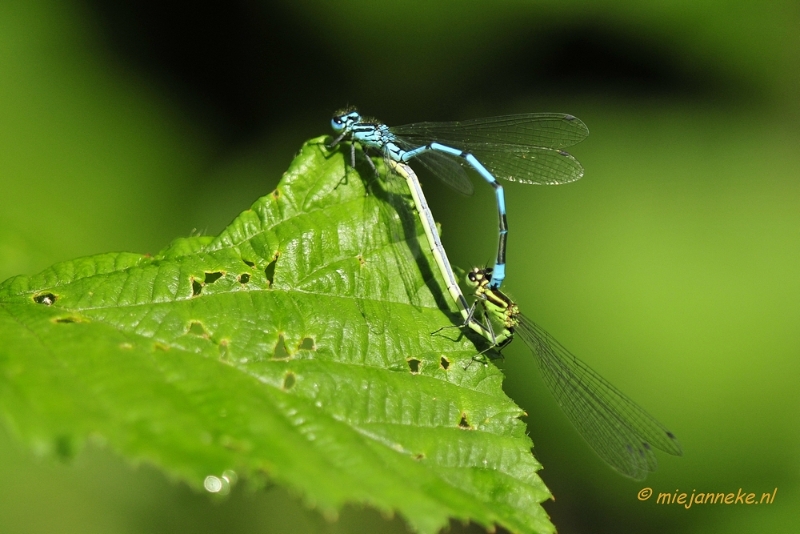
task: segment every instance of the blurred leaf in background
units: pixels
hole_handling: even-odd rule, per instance
[[[564,111],[584,119],[593,134],[575,152],[588,172],[580,182],[555,189],[508,185],[509,237],[508,292],[560,341],[676,432],[686,452],[680,460],[665,459],[648,484],[658,491],[779,490],[772,506],[666,507],[636,500],[640,485],[617,478],[579,440],[540,387],[525,348],[510,346],[504,364],[506,391],[530,414],[529,428],[544,466],[543,478],[558,499],[546,508],[560,532],[719,532],[786,531],[800,519],[793,503],[800,491],[800,401],[798,397],[800,296],[799,131],[800,42],[796,2],[747,3],[513,2],[237,2],[211,10],[190,4],[93,1],[82,3],[7,2],[0,6],[0,140],[0,226],[0,277],[37,271],[56,261],[113,250],[158,251],[175,235],[218,232],[244,207],[273,187],[304,139],[326,132],[331,111],[349,102],[391,124],[479,117],[509,112]],[[3,440],[4,507],[28,512],[30,532],[51,516],[79,532],[121,529],[137,532],[238,528],[244,531],[282,532],[302,528],[343,532],[404,527],[370,512],[346,511],[341,522],[329,525],[278,491],[250,497],[235,494],[215,507],[145,468],[133,473],[105,453],[90,448],[71,468],[36,463]],[[489,260],[496,245],[495,213],[489,188],[468,199],[454,198],[431,180],[424,185],[452,261],[466,267]],[[286,525],[264,510],[292,509],[297,520]]]

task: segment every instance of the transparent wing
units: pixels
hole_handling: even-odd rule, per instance
[[[435,140],[469,152],[477,145],[489,143],[506,145],[529,146],[558,149],[571,146],[585,139],[590,132],[581,120],[569,114],[553,113],[531,113],[449,122],[424,122],[389,128],[393,133],[419,145]]]
[[[570,154],[562,150],[541,147],[487,144],[476,145],[470,149],[473,154],[495,177],[511,181],[529,184],[552,185],[569,183],[580,179],[584,173],[582,165]]]
[[[601,458],[623,474],[639,481],[658,466],[652,447],[674,455],[682,456],[682,449],[675,436],[654,418],[561,345],[542,328],[525,317],[519,316],[520,322],[515,330],[534,353],[544,380],[560,406],[574,426]]]
[[[444,183],[455,191],[468,196],[472,195],[474,191],[474,187],[465,170],[456,158],[449,156],[444,153],[435,151],[428,151],[422,153],[413,159],[412,162],[418,161]],[[395,142],[405,150],[416,148],[418,146],[399,138]]]

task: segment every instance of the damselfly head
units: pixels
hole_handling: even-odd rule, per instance
[[[467,273],[466,280],[467,286],[474,288],[485,286],[491,278],[492,272],[492,268],[481,268],[475,267]]]
[[[360,115],[355,107],[347,107],[334,113],[331,123],[333,130],[338,133],[350,129],[352,126],[360,121]]]

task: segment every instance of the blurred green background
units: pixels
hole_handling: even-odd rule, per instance
[[[211,8],[200,4],[98,0],[58,2],[6,0],[0,4],[0,276],[37,272],[54,262],[107,251],[156,252],[176,236],[219,232],[236,214],[273,188],[303,140],[328,132],[331,112],[348,103],[391,124],[536,111],[568,111],[586,121],[592,135],[572,151],[587,169],[581,182],[559,187],[508,186],[509,276],[506,288],[533,319],[676,432],[685,450],[684,458],[660,457],[660,469],[643,484],[621,478],[594,456],[569,425],[543,387],[525,345],[516,342],[505,352],[506,391],[524,408],[544,479],[557,498],[545,506],[561,533],[793,531],[800,519],[800,275],[800,8],[796,2],[482,1],[234,1]],[[253,494],[241,486],[224,501],[198,495],[149,466],[134,467],[100,447],[90,447],[69,464],[33,457],[0,426],[0,532],[28,533],[309,532],[404,532],[404,523],[358,507],[346,508],[338,522],[328,522],[280,487]],[[477,183],[474,198],[458,198],[433,180],[424,183],[451,259],[463,268],[490,261],[497,241],[492,190]],[[774,504],[670,506],[636,500],[644,486],[659,492],[770,492],[778,488]]]

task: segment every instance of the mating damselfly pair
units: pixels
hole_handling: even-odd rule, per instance
[[[652,447],[680,456],[682,451],[676,437],[654,418],[561,345],[544,330],[521,313],[518,305],[499,289],[505,278],[507,226],[504,191],[496,177],[528,184],[562,184],[578,180],[584,174],[580,163],[563,149],[584,139],[589,134],[586,126],[573,115],[548,113],[514,115],[458,122],[433,123],[425,122],[390,128],[376,120],[364,118],[352,107],[336,113],[332,120],[333,130],[339,134],[332,146],[348,138],[351,142],[351,164],[355,167],[355,145],[379,151],[390,169],[405,177],[431,250],[448,290],[464,320],[463,324],[487,340],[492,348],[501,350],[518,334],[533,353],[545,383],[571,422],[600,457],[621,473],[635,479],[642,479],[658,465]],[[474,292],[474,303],[470,305],[462,293],[437,232],[434,221],[415,173],[405,163],[416,159],[456,191],[470,195],[473,189],[462,164],[474,169],[495,191],[499,222],[499,243],[494,268],[474,269],[468,273],[466,283]]]

